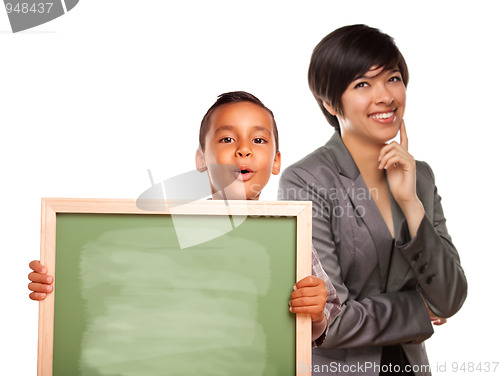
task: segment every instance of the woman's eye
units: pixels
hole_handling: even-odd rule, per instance
[[[257,144],[262,144],[268,142],[265,139],[261,138],[256,138],[252,141]]]
[[[223,143],[230,143],[234,140],[230,137],[225,137],[223,138],[218,142]]]
[[[397,82],[402,81],[401,77],[399,76],[394,76],[390,78],[389,81],[390,82]]]
[[[354,88],[357,89],[355,88],[368,87],[368,83],[366,82],[361,82],[357,84],[356,84]]]

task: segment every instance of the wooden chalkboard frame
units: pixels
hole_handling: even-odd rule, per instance
[[[41,210],[41,262],[46,266],[48,273],[57,278],[57,272],[55,268],[56,238],[56,214],[61,213],[125,214],[146,214],[169,215],[173,214],[194,215],[234,215],[286,217],[296,217],[297,221],[296,244],[297,244],[296,275],[297,281],[311,274],[312,222],[312,209],[311,202],[293,201],[241,201],[235,200],[226,202],[213,200],[201,201],[186,203],[162,202],[166,210],[160,211],[146,211],[137,207],[135,200],[127,199],[82,199],[60,198],[43,198]],[[56,288],[54,292],[47,295],[46,299],[40,302],[39,311],[38,350],[38,376],[52,376],[54,325],[54,307]],[[296,314],[296,374],[299,375],[298,364],[311,365],[311,324],[310,315]],[[310,375],[309,371],[301,370],[300,375]]]

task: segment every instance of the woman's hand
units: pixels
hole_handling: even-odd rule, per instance
[[[400,130],[400,143],[394,141],[382,148],[379,155],[379,169],[385,168],[387,172],[387,178],[391,192],[394,198],[400,205],[413,200],[418,199],[416,193],[416,167],[414,158],[408,151],[408,139],[403,119]]]
[[[52,292],[53,288],[52,284],[53,282],[53,277],[46,274],[48,269],[37,260],[33,260],[35,261],[30,262],[29,266],[33,271],[28,275],[28,279],[33,282],[28,284],[28,288],[32,291],[28,296],[33,300],[37,300],[37,301],[45,299],[48,293]]]
[[[416,164],[414,158],[408,151],[408,139],[405,125],[403,119],[400,130],[400,143],[394,141],[384,146],[381,150],[379,156],[379,169],[385,168],[390,190],[394,198],[403,212],[407,221],[411,237],[415,237],[425,212],[423,206],[416,193]]]
[[[445,324],[448,321],[446,320],[448,319],[439,317],[432,312],[427,303],[425,300],[425,298],[421,295],[422,298],[424,302],[428,312],[430,320],[432,324],[437,326]]]
[[[432,324],[437,326],[445,324],[447,321],[447,319],[446,318],[442,318],[437,316],[427,307],[430,319]]]

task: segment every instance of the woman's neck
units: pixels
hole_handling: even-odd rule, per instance
[[[363,178],[367,184],[377,182],[385,179],[384,171],[377,168],[380,163],[378,160],[380,151],[384,144],[378,144],[355,136],[349,133],[341,134],[343,143],[349,151]]]

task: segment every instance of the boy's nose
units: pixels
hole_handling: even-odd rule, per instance
[[[236,156],[239,157],[248,157],[252,155],[251,149],[245,144],[241,144],[236,150]]]
[[[246,151],[238,150],[237,152],[237,156],[240,157],[246,157],[251,156],[251,151]]]

